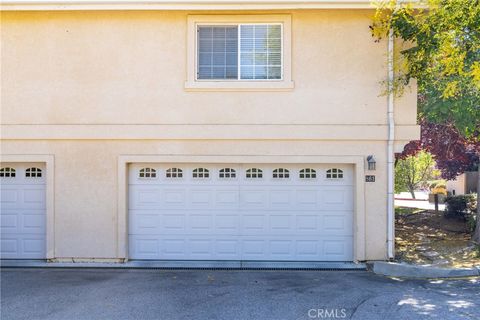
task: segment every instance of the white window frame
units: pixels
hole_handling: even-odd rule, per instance
[[[291,15],[189,15],[187,19],[188,28],[187,33],[187,80],[185,84],[185,90],[190,91],[288,91],[294,89],[294,84],[292,80],[291,69]],[[198,26],[231,25],[235,25],[239,26],[239,36],[240,38],[240,25],[261,25],[280,24],[282,28],[282,38],[281,42],[282,58],[282,79],[240,79],[240,58],[238,62],[238,79],[197,79],[198,55],[198,43],[197,34]]]

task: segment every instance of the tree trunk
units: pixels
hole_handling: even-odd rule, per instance
[[[415,193],[413,188],[409,188],[410,194],[411,192],[412,199],[416,199]]]
[[[477,190],[477,206],[476,223],[476,227],[473,235],[472,240],[479,244],[480,244],[480,162],[478,165]]]

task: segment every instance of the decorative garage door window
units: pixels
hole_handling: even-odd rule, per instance
[[[209,178],[209,170],[205,168],[197,168],[193,170],[192,177],[195,178]]]
[[[0,177],[6,177],[4,178],[10,177],[14,177],[16,176],[16,172],[14,168],[9,167],[5,167],[0,169]]]
[[[139,172],[139,178],[145,178],[152,179],[157,177],[156,170],[152,168],[141,168]]]
[[[301,179],[315,179],[316,177],[316,172],[314,169],[310,168],[305,168],[300,170],[299,177]]]
[[[261,169],[257,168],[251,168],[246,170],[246,178],[250,179],[253,178],[261,178],[263,177],[263,173]]]
[[[39,168],[34,167],[26,169],[25,176],[25,177],[30,178],[38,178],[42,177],[42,170]]]
[[[178,168],[170,168],[166,170],[166,178],[181,178],[183,177],[183,173],[182,169]]]
[[[224,168],[219,170],[219,178],[234,178],[236,177],[236,173],[235,169],[231,168]]]
[[[282,179],[289,178],[289,170],[284,168],[279,168],[274,170],[273,171],[273,178],[278,179],[276,178]]]
[[[327,171],[326,178],[329,179],[342,179],[343,177],[343,171],[341,169],[333,168],[328,170]]]

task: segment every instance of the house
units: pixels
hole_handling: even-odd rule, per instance
[[[460,195],[472,193],[476,193],[477,189],[478,171],[468,171],[458,176],[455,180],[447,180],[447,193],[454,195]]]
[[[1,153],[1,258],[121,262],[129,260],[250,261],[350,261],[385,260],[393,256],[393,153],[400,151],[407,142],[418,137],[415,87],[400,98],[382,94],[383,84],[392,74],[391,58],[398,45],[390,38],[376,43],[368,30],[374,10],[368,0],[235,0],[136,1],[117,0],[71,1],[51,0],[4,0],[1,5],[2,82]]]

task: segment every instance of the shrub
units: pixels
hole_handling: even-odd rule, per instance
[[[475,231],[476,225],[476,215],[472,214],[470,214],[467,219],[466,223],[468,231],[471,233],[472,233]],[[480,256],[480,246],[478,246],[479,252],[479,258]]]
[[[441,194],[446,196],[447,194],[447,190],[445,186],[437,185],[437,186],[431,189],[431,193],[434,194]]]
[[[441,187],[446,189],[446,180],[434,180],[429,182],[429,187],[431,191],[437,187]]]
[[[461,218],[466,220],[471,214],[473,211],[475,204],[474,204],[476,199],[475,196],[470,194],[468,195],[448,196],[445,201],[446,203],[446,208],[444,214],[447,217],[454,217]]]

